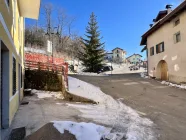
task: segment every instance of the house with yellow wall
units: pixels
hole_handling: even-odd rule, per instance
[[[13,119],[16,112],[23,97],[24,73],[24,38],[25,22],[25,18],[39,19],[38,18],[40,7],[40,0],[0,0],[0,62],[1,60],[0,67],[1,69],[0,74],[0,111],[0,129],[4,129],[9,127]]]
[[[186,81],[186,54],[185,56],[186,50],[186,0],[184,0],[181,4],[174,9],[171,8],[171,5],[167,5],[165,10],[159,12],[157,16],[153,21],[154,22],[151,26],[149,30],[143,34],[141,41],[141,45],[146,47],[142,50],[147,50],[148,66],[148,72],[149,76],[159,79],[173,82],[178,83],[185,83]]]

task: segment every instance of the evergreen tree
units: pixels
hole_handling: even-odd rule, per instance
[[[83,53],[80,54],[80,60],[81,60],[84,67],[85,67],[84,71],[89,72],[97,72],[102,68],[104,64],[103,65],[104,55],[104,43],[101,43],[100,32],[98,29],[99,28],[97,24],[96,17],[93,12],[90,17],[90,21],[88,22],[88,26],[86,28],[86,35],[85,33],[86,39],[82,39],[83,41]]]

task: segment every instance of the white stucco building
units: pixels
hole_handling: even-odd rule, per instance
[[[114,62],[120,62],[121,63],[126,62],[126,51],[125,51],[122,49],[118,47],[112,50],[112,52],[113,57],[112,57]]]
[[[148,62],[148,72],[151,77],[155,77],[155,78],[169,81],[179,83],[186,82],[186,9],[186,0],[184,0],[180,5],[173,10],[172,10],[170,5],[165,6],[167,9],[159,12],[158,16],[154,19],[154,23],[148,31],[142,36],[141,45],[144,46],[145,44],[144,50],[147,50]]]
[[[142,62],[141,58],[143,57],[139,54],[134,54],[126,58],[127,62],[131,64],[138,64]]]

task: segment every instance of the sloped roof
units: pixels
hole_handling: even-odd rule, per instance
[[[134,54],[126,58],[127,59],[135,55],[137,55],[141,57],[143,57],[139,54]]]
[[[183,1],[185,2],[183,2],[171,12],[168,14],[153,26],[151,26],[153,27],[149,29],[146,33],[142,35],[141,43],[140,44],[141,46],[146,45],[147,39],[147,37],[157,30],[166,23],[170,21],[176,17],[179,13],[183,12],[186,8],[186,0]]]
[[[127,52],[122,49],[123,48],[116,47],[116,48],[112,50],[112,52],[117,49],[121,50],[125,52]]]
[[[164,11],[160,11],[157,16],[155,20],[153,21],[156,22],[158,21],[167,15],[168,13],[168,11],[166,10],[162,10]]]

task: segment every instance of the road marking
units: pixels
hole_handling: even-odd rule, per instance
[[[127,82],[132,80],[124,79],[122,80],[111,80],[111,82]]]
[[[124,85],[136,85],[140,83],[137,82],[130,82],[128,83],[124,83]]]

